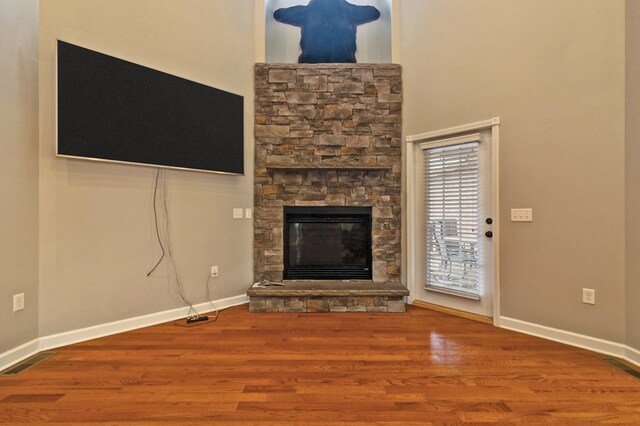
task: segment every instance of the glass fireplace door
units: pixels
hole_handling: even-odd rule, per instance
[[[371,208],[321,207],[286,207],[285,212],[284,243],[284,279],[371,279]]]

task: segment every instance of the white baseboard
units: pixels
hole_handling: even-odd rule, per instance
[[[189,307],[183,307],[174,309],[98,325],[43,337],[40,338],[40,350],[46,350],[107,336],[176,320],[187,316],[189,312]],[[219,309],[223,309],[245,303],[249,300],[246,294],[212,302]],[[199,312],[207,312],[212,310],[211,304],[207,302],[194,305],[194,309]]]
[[[510,330],[534,336],[580,348],[624,359],[636,365],[640,366],[640,351],[623,344],[563,330],[524,321],[512,318],[501,316],[499,321],[500,327]]]
[[[0,354],[0,372],[19,362],[33,355],[39,351],[39,339],[36,338],[28,342],[17,347]]]
[[[170,310],[94,326],[38,338],[0,354],[0,371],[4,370],[17,363],[41,351],[55,348],[133,330],[183,318],[188,314],[188,306]],[[507,329],[612,356],[619,357],[640,367],[640,350],[618,343],[511,318],[502,316],[499,320],[501,327]],[[233,297],[214,301],[215,306],[220,310],[249,302],[246,294]],[[206,312],[211,310],[211,305],[206,302],[193,307],[198,311]]]
[[[630,362],[640,367],[640,350],[627,346],[627,351],[625,359]]]
[[[5,369],[41,351],[69,345],[98,338],[172,321],[187,317],[189,310],[188,306],[155,313],[112,322],[70,331],[42,337],[0,354],[0,371]],[[220,310],[249,302],[246,294],[213,301],[216,308]],[[213,309],[209,302],[194,305],[195,310],[199,312],[209,312]]]

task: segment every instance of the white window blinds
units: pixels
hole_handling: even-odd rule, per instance
[[[479,185],[479,142],[472,142],[424,149],[425,171],[426,256],[426,284],[424,288],[472,298],[479,299],[481,292],[479,257],[480,242],[479,237],[480,212]]]

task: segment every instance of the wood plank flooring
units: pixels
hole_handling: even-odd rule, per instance
[[[46,361],[14,377],[0,377],[0,424],[32,423],[69,425],[76,424],[128,424],[133,425],[188,424],[274,425],[283,424],[324,425],[366,425],[379,424],[412,425],[479,423],[551,423],[564,424],[615,423],[640,424],[640,380],[602,362],[601,355],[497,328],[493,326],[413,306],[398,314],[351,313],[313,314],[275,313],[250,314],[246,305],[221,311],[218,321],[193,328],[181,328],[169,323],[61,348]]]

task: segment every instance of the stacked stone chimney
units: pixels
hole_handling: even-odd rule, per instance
[[[372,206],[373,282],[400,283],[401,187],[401,69],[399,65],[385,64],[258,64],[255,69],[256,85],[255,126],[256,154],[255,175],[254,258],[256,279],[282,280],[283,264],[283,206]]]

